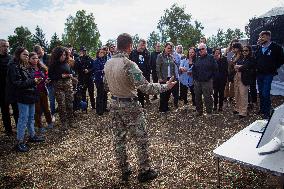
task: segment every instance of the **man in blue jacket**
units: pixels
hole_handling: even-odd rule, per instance
[[[263,31],[259,34],[259,38],[258,42],[260,46],[258,48],[255,53],[256,61],[257,77],[257,81],[259,93],[260,103],[260,112],[263,119],[268,119],[270,115],[271,105],[270,92],[271,88],[271,84],[274,76],[278,74],[277,70],[284,62],[284,55],[282,47],[277,44],[276,43],[271,41],[271,32],[269,31]]]

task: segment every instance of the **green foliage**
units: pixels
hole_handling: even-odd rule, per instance
[[[105,45],[110,46],[108,45],[112,44],[116,45],[116,39],[109,39],[107,40]]]
[[[174,4],[169,8],[171,9],[166,9],[163,16],[159,20],[157,28],[158,28],[161,34],[161,41],[164,43],[168,41],[172,41],[175,45],[180,44],[187,48],[196,44],[196,43],[202,35],[203,26],[202,26],[200,22],[196,21],[195,21],[193,25],[191,21],[192,19],[192,15],[185,12],[185,7],[180,7],[176,4]]]
[[[140,38],[138,34],[134,34],[136,35],[132,36],[133,44],[132,48],[135,49],[136,49],[139,43]]]
[[[51,38],[50,42],[49,51],[49,52],[53,52],[52,51],[55,47],[63,45],[62,44],[62,42],[59,38],[56,32],[55,32]]]
[[[155,48],[155,44],[156,46],[157,42],[161,42],[161,38],[159,34],[154,31],[150,33],[148,38],[147,41],[147,47],[149,51],[153,51]]]
[[[76,17],[70,16],[66,19],[65,28],[65,32],[62,37],[63,43],[66,44],[71,44],[74,48],[78,50],[81,46],[85,46],[88,50],[89,51],[94,51],[98,48],[101,43],[99,40],[100,35],[97,26],[95,22],[95,19],[92,13],[91,14],[87,14],[85,10],[80,10],[76,12]]]
[[[34,30],[36,31],[33,37],[34,37],[34,41],[37,45],[38,44],[46,49],[48,49],[48,44],[45,38],[45,34],[44,34],[42,29],[37,25],[36,29]]]
[[[212,36],[208,38],[207,43],[207,45],[214,48],[215,47],[219,47],[224,48],[228,46],[231,40],[235,39],[239,39],[244,37],[245,36],[243,32],[239,29],[237,28],[233,30],[234,29],[226,29],[228,30],[224,32],[223,29],[221,29],[219,28],[216,35],[212,35]]]
[[[8,36],[8,40],[10,44],[11,55],[12,54],[13,54],[16,49],[16,48],[21,46],[27,48],[28,51],[32,51],[33,49],[34,43],[35,45],[34,39],[32,34],[27,27],[20,26],[20,27],[15,28],[14,33],[14,35],[12,35]]]

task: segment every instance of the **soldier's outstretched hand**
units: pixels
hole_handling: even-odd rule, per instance
[[[178,82],[174,80],[176,79],[172,76],[169,81],[166,82],[167,85],[170,90],[171,88]]]

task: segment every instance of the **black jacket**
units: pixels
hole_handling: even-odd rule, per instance
[[[136,48],[135,51],[134,49],[130,54],[129,59],[137,64],[139,68],[142,72],[143,75],[149,82],[150,78],[150,54],[148,50],[146,49],[142,52],[138,52]]]
[[[194,81],[202,82],[206,82],[213,78],[214,75],[217,71],[218,67],[216,62],[213,57],[213,56],[207,54],[206,56],[202,57],[199,56],[196,61],[196,62],[193,66],[192,70],[193,78]]]
[[[6,86],[6,80],[8,64],[11,58],[11,56],[9,55],[0,55],[0,105],[1,105],[5,104],[5,100]]]
[[[247,85],[251,85],[251,84],[255,83],[255,59],[251,57],[249,58],[245,58],[241,60],[243,61],[240,61],[243,66],[239,68],[239,70],[241,73],[241,80],[243,84],[247,86]]]
[[[214,74],[213,81],[215,82],[222,83],[226,84],[228,76],[228,65],[227,58],[225,57],[221,57],[217,62],[216,60],[218,67],[218,68],[216,72]]]
[[[263,53],[262,52],[262,48],[260,45],[257,49],[255,53],[256,61],[256,66],[257,74],[268,74],[277,75],[277,70],[284,62],[284,55],[282,47],[277,44],[273,42],[269,45],[269,46],[267,50]]]
[[[94,68],[93,63],[94,65],[94,60],[89,56],[80,56],[80,57],[76,59],[75,63],[75,67],[74,68],[77,75],[78,73],[78,79],[79,81],[84,83],[85,82],[90,82],[88,81],[93,80]],[[84,71],[86,68],[89,72],[86,74]]]
[[[34,80],[34,70],[31,68],[27,68],[23,67],[19,64],[12,61],[8,66],[7,78],[6,93],[6,98],[8,103],[15,103],[32,104],[36,103],[39,97],[36,88],[36,84]]]
[[[51,81],[55,81],[67,79],[69,78],[62,78],[62,74],[72,74],[72,71],[68,63],[62,63],[56,62],[58,63],[54,63],[54,65],[50,65],[49,69],[48,76],[51,80]]]

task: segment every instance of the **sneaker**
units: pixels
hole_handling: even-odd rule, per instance
[[[158,96],[153,96],[151,100],[153,101],[159,98],[156,97]]]
[[[27,145],[23,143],[20,143],[16,145],[16,147],[17,151],[22,152],[28,152],[30,149]]]
[[[242,119],[246,117],[247,116],[241,115],[237,116],[240,118],[238,119]]]
[[[34,137],[30,137],[28,140],[28,142],[34,143],[43,142],[45,141],[45,138],[43,137],[37,136],[35,135]]]
[[[137,176],[139,182],[145,182],[153,180],[156,178],[157,178],[158,174],[155,170],[151,169],[148,170],[144,172],[140,173],[139,172],[138,178]]]
[[[49,123],[47,126],[47,129],[52,129],[54,127],[53,123]]]
[[[52,115],[52,120],[53,124],[55,121],[55,117],[56,116]]]
[[[233,114],[239,114],[239,112],[237,111],[233,111]]]

